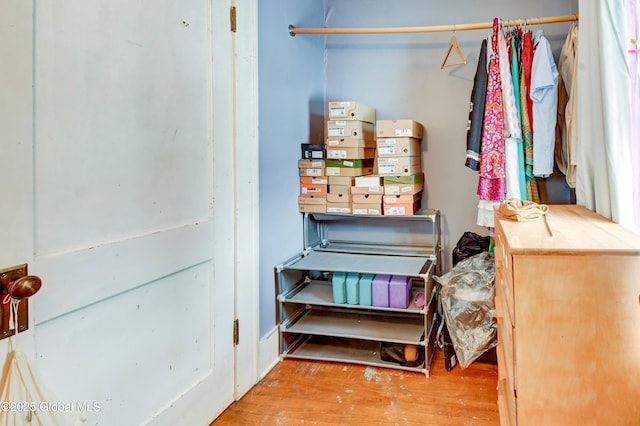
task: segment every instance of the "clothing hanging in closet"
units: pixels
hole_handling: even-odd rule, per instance
[[[478,188],[477,193],[479,197],[477,225],[493,227],[493,207],[505,198],[513,198],[540,203],[540,197],[534,176],[548,177],[553,171],[558,107],[558,86],[561,80],[559,71],[554,61],[549,43],[541,29],[536,35],[534,43],[531,32],[518,28],[505,33],[498,18],[494,19],[490,46],[483,40],[472,93],[467,132],[467,153],[465,165],[479,172]],[[482,117],[478,105],[484,95],[484,113]],[[487,45],[487,65],[486,69],[483,52]],[[481,89],[486,75],[486,92]],[[481,125],[481,138],[477,134]],[[573,75],[574,69],[567,73]],[[566,81],[573,81],[569,76]],[[566,111],[562,105],[562,113]]]
[[[483,39],[480,50],[478,63],[471,95],[467,131],[467,149],[465,165],[474,171],[479,171],[480,165],[480,155],[481,143],[487,88],[487,81],[488,77],[487,70],[487,40]]]
[[[504,120],[502,87],[500,71],[498,38],[501,28],[497,17],[493,23],[492,46],[489,65],[487,89],[481,146],[479,178],[477,193],[480,199],[477,223],[480,225],[493,227],[493,202],[503,200],[506,193],[505,164],[504,157]]]
[[[558,91],[558,80],[559,74],[553,56],[550,45],[542,30],[539,30],[534,38],[535,48],[533,60],[531,80],[530,97],[533,101],[533,115],[534,119],[533,128],[534,141],[533,148],[534,163],[533,172],[535,176],[548,177],[553,173],[554,153],[556,134]]]
[[[566,182],[571,189],[576,187],[577,145],[577,79],[574,75],[577,67],[578,37],[578,26],[575,22],[571,27],[561,52],[557,67],[560,75],[558,113],[558,126],[559,136],[556,141],[555,159],[559,169],[566,177]]]

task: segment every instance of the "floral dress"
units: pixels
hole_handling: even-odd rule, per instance
[[[504,116],[500,73],[498,34],[501,29],[498,18],[494,18],[492,40],[493,53],[489,63],[489,73],[485,109],[484,126],[482,136],[478,190],[477,194],[481,200],[499,201],[504,199],[506,191],[505,162]]]

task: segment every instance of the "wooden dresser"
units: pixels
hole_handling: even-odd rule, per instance
[[[640,237],[580,205],[550,206],[547,220],[553,235],[549,233],[543,219],[527,222],[517,222],[496,217],[496,302],[498,321],[498,393],[501,425],[640,425]]]

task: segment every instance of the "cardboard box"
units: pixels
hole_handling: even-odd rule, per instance
[[[327,196],[327,202],[330,203],[351,203],[352,201],[352,195],[348,192],[344,193],[328,193]]]
[[[320,185],[328,185],[328,177],[326,176],[301,176],[300,179],[301,184]]]
[[[423,128],[422,124],[416,121],[407,119],[400,120],[376,120],[376,134],[378,138],[382,138],[405,137],[421,139],[423,134]]]
[[[421,162],[421,156],[411,156],[409,157],[381,157],[377,158],[378,174],[383,175],[399,176],[400,175],[411,175],[419,173],[422,171]]]
[[[328,194],[351,194],[351,186],[341,185],[329,185],[328,192]]]
[[[298,202],[299,212],[306,213],[326,213],[326,196],[299,195],[298,198]]]
[[[359,286],[360,274],[355,272],[347,273],[345,285],[346,287],[346,304],[359,305]]]
[[[326,144],[326,148],[376,148],[377,144],[375,140],[350,139],[338,138],[328,138]]]
[[[314,144],[303,143],[301,146],[302,154],[301,159],[321,159],[325,158],[325,148],[324,144]]]
[[[366,187],[355,186],[351,187],[351,194],[368,195],[383,195],[384,193],[384,187],[382,186],[374,186]]]
[[[412,204],[391,204],[383,205],[384,215],[389,216],[405,216],[412,215],[419,211],[421,206],[421,202],[419,201]]]
[[[352,202],[360,204],[382,204],[382,200],[383,196],[378,194],[353,194],[352,197]]]
[[[302,159],[298,160],[298,168],[303,169],[311,168],[316,169],[321,168],[325,168],[326,164],[324,158],[323,160],[313,159]]]
[[[411,277],[394,275],[391,278],[389,282],[389,307],[405,309],[408,308],[411,299],[412,283]]]
[[[334,185],[347,186],[353,186],[355,182],[355,178],[354,177],[342,176],[329,176],[328,178],[328,182],[330,186]]]
[[[347,176],[351,177],[372,174],[373,172],[373,168],[371,165],[370,167],[356,168],[332,167],[326,167],[326,174],[330,176]]]
[[[372,282],[375,275],[373,274],[363,274],[360,278],[359,285],[359,304],[363,306],[372,306]]]
[[[327,197],[326,196],[304,195],[299,195],[298,198],[298,203],[300,204],[315,205],[321,205],[326,206],[327,201]]]
[[[421,155],[421,140],[414,138],[377,138],[377,152],[379,157],[390,156],[417,156]]]
[[[324,168],[316,168],[318,169],[310,168],[300,168],[299,171],[300,176],[312,176],[317,177],[326,175],[326,169]]]
[[[326,162],[326,174],[329,176],[352,176],[352,177],[370,174],[373,172],[373,160],[365,159],[346,160],[338,159],[328,159]]]
[[[299,210],[299,212],[304,213],[326,213],[326,203],[325,205],[313,204],[298,204]]]
[[[359,139],[357,140],[375,140],[375,136],[373,128],[373,124],[361,121],[333,120],[329,120],[327,123],[327,138]]]
[[[331,159],[326,161],[326,167],[332,167],[355,168],[362,168],[368,166],[373,166],[373,160],[367,159],[355,159],[351,160],[347,159]]]
[[[363,187],[375,187],[382,186],[383,182],[383,177],[375,175],[370,175],[368,176],[364,176],[356,177],[355,180],[354,186]]]
[[[415,194],[401,195],[385,195],[383,198],[383,202],[385,205],[398,204],[412,204],[420,200],[422,195],[420,192]]]
[[[300,194],[305,195],[309,195],[326,196],[327,194],[328,185],[324,184],[304,184],[300,183]]]
[[[385,195],[410,195],[418,193],[424,190],[424,183],[420,183],[416,184],[384,184],[384,191]]]
[[[372,282],[372,306],[383,307],[389,307],[389,282],[392,276],[388,275],[376,274]]]
[[[336,213],[351,214],[351,203],[335,203],[327,202],[326,212],[329,213]]]
[[[332,284],[333,302],[337,304],[342,304],[346,303],[346,272],[340,272],[338,271],[333,273],[332,278]]]
[[[357,203],[353,202],[352,205],[352,214],[356,215],[369,216],[381,216],[383,213],[383,209],[382,204],[361,203]]]
[[[385,185],[388,184],[415,184],[424,182],[424,177],[423,173],[416,173],[418,174],[399,176],[384,176],[383,180]]]
[[[327,158],[334,159],[373,159],[375,156],[375,148],[327,148],[326,153]]]
[[[328,103],[328,112],[329,120],[357,120],[371,123],[375,123],[375,109],[372,107],[358,102],[350,101],[332,101]]]

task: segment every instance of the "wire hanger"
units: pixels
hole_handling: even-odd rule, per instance
[[[466,58],[465,56],[459,47],[455,33],[455,26],[454,24],[453,32],[446,55],[441,65],[441,69],[444,69],[446,67],[455,66],[459,65],[466,64]],[[453,48],[455,49],[461,60],[460,62],[449,64],[447,64],[447,61]]]

